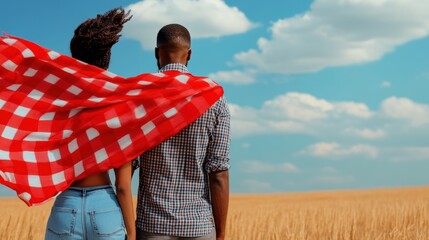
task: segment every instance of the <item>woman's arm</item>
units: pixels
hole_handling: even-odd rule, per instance
[[[135,222],[135,217],[133,203],[131,187],[132,173],[132,166],[130,162],[120,167],[115,169],[115,173],[116,179],[115,184],[117,197],[122,211],[127,232],[127,240],[135,240],[136,235]]]

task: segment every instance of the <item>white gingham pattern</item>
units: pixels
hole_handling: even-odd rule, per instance
[[[75,180],[119,166],[133,159],[145,151],[177,133],[196,119],[223,95],[223,89],[211,80],[204,77],[198,77],[174,71],[152,74],[143,74],[135,77],[125,78],[42,47],[29,41],[11,36],[0,37],[0,183],[14,189],[20,198],[30,206],[43,202],[63,191]]]

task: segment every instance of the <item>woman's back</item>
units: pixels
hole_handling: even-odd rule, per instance
[[[82,179],[74,182],[73,183],[71,186],[78,187],[92,187],[96,186],[109,185],[111,184],[108,172],[107,171],[105,172],[99,173]]]

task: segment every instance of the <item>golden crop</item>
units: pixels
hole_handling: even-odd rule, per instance
[[[411,188],[351,191],[335,191],[300,193],[248,195],[231,195],[230,206],[228,218],[228,240],[268,240],[272,239],[287,240],[429,240],[429,187]],[[43,239],[46,224],[52,201],[39,206],[29,208],[22,202],[15,198],[0,198],[0,239]]]

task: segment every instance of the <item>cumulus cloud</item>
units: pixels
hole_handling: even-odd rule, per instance
[[[304,121],[310,121],[318,119],[326,118],[328,113],[334,109],[333,105],[327,101],[323,99],[318,99],[311,95],[301,93],[291,92],[277,97],[272,100],[266,101],[263,106],[264,110],[271,113],[275,114],[275,115],[293,119],[298,119]]]
[[[232,70],[234,71],[220,71],[210,74],[209,75],[210,78],[218,82],[221,82],[234,84],[239,85],[245,85],[250,84],[255,82],[255,80],[254,76],[255,72],[250,70],[246,71]]]
[[[405,150],[409,153],[410,153],[415,156],[416,159],[422,159],[429,160],[429,147],[407,147]]]
[[[388,81],[384,81],[381,83],[381,87],[386,88],[387,88],[391,87],[391,83]]]
[[[235,58],[240,64],[252,66],[263,72],[288,73],[294,73],[315,72],[327,67],[348,65],[373,61],[378,59],[398,46],[414,39],[425,37],[429,34],[429,19],[427,14],[429,7],[429,1],[423,0],[315,0],[309,11],[295,17],[278,20],[270,27],[271,39],[260,38],[257,43],[257,48],[236,54]]]
[[[412,146],[409,146],[405,147],[397,147],[392,149],[388,149],[385,151],[386,155],[390,155],[392,160],[397,161],[429,161],[429,147]]]
[[[408,122],[414,126],[417,126],[429,124],[429,106],[424,104],[416,103],[411,100],[407,98],[390,97],[382,102],[381,109],[384,114],[388,117],[395,119],[403,120]]]
[[[159,29],[163,26],[170,23],[178,23],[187,27],[190,32],[193,39],[214,37],[214,38],[246,32],[250,29],[255,26],[237,7],[229,6],[222,0],[143,0],[125,7],[130,10],[133,15],[132,20],[125,25],[123,32],[125,36],[139,41],[144,49],[149,50],[153,49],[155,46],[156,35]]]
[[[346,157],[352,155],[365,155],[369,157],[373,158],[378,156],[378,150],[376,147],[364,144],[358,144],[346,147],[339,144],[335,142],[320,142],[309,146],[305,149],[300,152],[301,154],[310,155],[317,157],[334,158],[341,158]]]
[[[249,191],[254,192],[268,192],[273,190],[272,184],[270,182],[262,181],[251,179],[245,179],[247,180],[243,180],[242,183]]]
[[[258,108],[230,104],[232,129],[233,138],[242,138],[257,135],[305,135],[313,137],[319,141],[296,152],[297,156],[310,156],[328,159],[353,159],[364,158],[375,159],[379,158],[384,161],[406,161],[429,160],[429,148],[418,146],[427,139],[429,132],[429,105],[415,102],[407,98],[390,97],[381,102],[379,109],[370,110],[365,104],[357,102],[333,102],[303,93],[292,92],[283,94],[266,101]],[[275,169],[285,171],[285,166],[273,165],[266,165],[262,162],[246,162],[246,172],[261,170],[268,172]],[[395,138],[394,142],[404,140],[409,147],[388,147]],[[345,112],[345,106],[356,108]]]
[[[348,102],[330,102],[326,100],[317,98],[308,94],[295,92],[291,92],[276,97],[263,103],[261,108],[245,107],[234,104],[229,105],[232,117],[231,121],[234,137],[240,137],[252,134],[286,134],[291,133],[314,134],[320,124],[328,124],[335,122],[334,127],[339,128],[338,123],[347,124],[351,124],[347,121],[357,120],[355,121],[370,119],[374,114],[364,103]]]
[[[347,115],[352,116],[359,118],[370,118],[373,114],[369,109],[367,105],[363,103],[347,102],[334,103],[335,109],[338,113],[343,113]]]
[[[251,148],[251,144],[249,143],[243,143],[241,146],[242,148],[247,149]]]
[[[318,183],[324,183],[335,184],[339,184],[347,182],[353,182],[357,180],[352,176],[319,176],[321,177],[316,177],[314,180]]]
[[[234,138],[240,138],[253,135],[272,134],[302,134],[332,141],[340,141],[359,138],[373,141],[391,138],[400,139],[405,137],[409,139],[423,139],[429,132],[429,105],[415,102],[407,98],[389,97],[382,101],[378,109],[370,109],[365,103],[346,101],[329,101],[306,93],[290,92],[277,96],[262,103],[260,107],[243,106],[231,103],[229,105],[231,115],[232,133]]]
[[[255,173],[268,173],[281,172],[285,173],[298,172],[299,170],[294,164],[286,162],[280,163],[276,163],[257,161],[244,161],[243,163],[243,167],[246,172]]]
[[[275,112],[280,115],[293,119],[298,119],[304,121],[311,121],[326,118],[333,115],[347,115],[360,118],[368,118],[372,116],[372,113],[366,105],[362,103],[348,102],[341,102],[331,103],[323,99],[318,99],[312,95],[301,93],[291,92],[277,97],[264,103],[264,109],[271,112]]]
[[[349,128],[345,129],[345,133],[350,134],[351,134],[364,138],[373,140],[376,139],[380,139],[385,137],[385,131],[381,129],[376,129],[374,130],[366,128],[362,129]]]
[[[249,135],[258,134],[277,133],[289,133],[306,132],[306,127],[302,124],[298,122],[286,119],[271,118],[273,116],[263,116],[262,114],[268,113],[263,109],[257,109],[250,107],[244,107],[234,104],[229,104],[229,108],[231,113],[231,121],[232,131],[233,137],[241,137]]]

